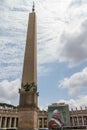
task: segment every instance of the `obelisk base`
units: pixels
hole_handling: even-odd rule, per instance
[[[18,111],[19,116],[18,125],[18,130],[38,130],[38,114],[37,101],[38,93],[26,92],[21,92],[20,90],[20,104],[18,108],[19,113]]]
[[[38,118],[37,111],[33,110],[29,110],[28,108],[28,111],[25,107],[24,109],[19,110],[19,119],[18,123],[19,121],[19,126],[18,130],[38,130],[37,126],[38,122]]]

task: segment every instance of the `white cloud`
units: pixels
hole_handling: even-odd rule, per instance
[[[87,39],[86,37],[87,29],[86,27],[87,23],[86,19],[87,15],[87,9],[85,4],[81,4],[77,6],[72,6],[70,9],[69,6],[72,1],[72,0],[43,0],[45,1],[39,0],[35,0],[35,6],[37,15],[38,35],[38,71],[41,76],[44,72],[45,74],[51,72],[50,67],[51,66],[47,67],[47,63],[52,63],[56,61],[58,62],[67,61],[69,62],[69,65],[73,66],[87,60],[87,54],[86,49],[87,51],[86,43]],[[28,12],[30,12],[32,8],[32,0],[26,1],[28,0],[7,0],[9,1],[4,0],[0,2],[0,73],[1,89],[3,93],[6,86],[2,84],[7,84],[8,88],[7,93],[10,88],[13,81],[9,82],[10,81],[3,81],[3,79],[8,79],[12,80],[22,76],[22,67],[23,63],[24,51],[26,39],[27,26],[28,18]],[[10,101],[12,94],[11,96],[11,92],[8,96],[5,90],[5,94],[2,96],[6,98]],[[80,90],[82,89],[81,85],[79,88],[79,84],[78,82],[72,93],[76,90]],[[67,81],[75,79],[75,75],[73,75],[73,78],[72,75],[70,80],[68,77]],[[16,90],[13,90],[17,92],[17,87]],[[14,94],[13,93],[13,98],[14,98]],[[85,82],[87,81],[82,80]],[[79,77],[78,75],[77,78]],[[71,91],[71,86],[70,89]]]
[[[76,6],[80,6],[84,4],[87,4],[87,0],[73,0],[70,5],[70,7]]]
[[[60,103],[65,103],[69,105],[69,110],[74,109],[72,110],[76,110],[77,107],[78,111],[80,109],[85,109],[85,106],[87,109],[87,95],[82,95],[78,96],[75,100],[75,98],[71,98],[66,100],[67,99],[61,99],[55,102]],[[44,106],[39,106],[40,110],[47,110],[49,105],[52,105],[48,103]]]
[[[84,69],[80,72],[74,74],[70,77],[68,78],[64,78],[64,80],[60,81],[59,86],[63,88],[67,88],[69,92],[69,94],[73,95],[74,94],[80,95],[79,94],[81,91],[82,93],[84,89],[85,91],[87,87],[87,68]]]
[[[49,68],[41,65],[38,65],[37,72],[38,70],[38,78],[40,76],[44,76],[49,75],[47,74],[53,71]],[[41,72],[42,72],[42,73],[41,74]]]
[[[60,61],[69,61],[69,65],[72,66],[78,65],[79,64],[84,61],[87,61],[87,50],[86,52],[87,48],[87,44],[86,46],[87,42],[87,35],[86,37],[87,31],[87,20],[85,20],[81,25],[79,34],[78,32],[75,32],[72,34],[67,33],[63,35],[61,40],[62,40],[63,43],[59,46],[61,46],[61,48],[59,56]]]
[[[69,109],[74,108],[72,109],[77,109],[75,108],[80,109],[82,109],[80,108],[85,109],[86,106],[87,108],[87,95],[82,95],[80,96],[76,99],[72,99],[66,100],[62,99],[59,101],[57,102],[66,102],[64,103],[69,104]]]
[[[21,80],[17,79],[13,81],[4,80],[1,82],[0,83],[0,102],[2,102],[11,103],[13,99],[14,100],[16,98],[18,98],[18,90],[20,87],[20,81]]]
[[[40,64],[51,63],[56,61],[63,62],[68,62],[70,67],[78,65],[83,62],[86,61],[87,61],[87,45],[86,47],[87,39],[86,35],[87,31],[87,25],[86,27],[87,21],[86,19],[87,15],[86,9],[87,5],[84,4],[85,0],[80,3],[82,4],[77,7],[69,8],[70,4],[70,2],[72,3],[72,1],[68,1],[67,2],[67,3],[63,1],[59,1],[59,3],[56,2],[58,1],[53,2],[52,11],[51,8],[50,9],[52,3],[51,2],[47,2],[49,3],[48,9],[51,10],[47,12],[46,17],[43,15],[44,17],[42,22],[40,19],[40,21],[42,25],[44,23],[44,29],[43,27],[42,29],[43,25],[40,27],[39,27],[42,33],[39,32],[39,36],[38,41],[42,44],[37,46],[41,46],[40,47],[38,51],[39,53],[38,58],[40,62]],[[59,8],[57,9],[56,10],[56,6],[54,10],[54,4],[57,4],[55,5],[60,4]],[[76,4],[80,2],[81,1],[77,1]],[[59,10],[60,13],[58,13],[58,10]],[[45,23],[43,21],[45,21],[46,21]],[[60,10],[63,9],[62,11]],[[49,13],[50,11],[50,15]],[[47,17],[47,19],[45,18]]]
[[[62,0],[56,1],[58,0],[52,1],[54,0],[46,0],[42,2],[41,0],[35,0],[36,11],[37,15],[38,35],[38,62],[39,68],[43,67],[47,70],[44,65],[44,64],[48,63],[52,63],[56,61],[69,61],[70,64],[73,65],[77,64],[84,60],[86,60],[86,47],[85,49],[86,42],[86,38],[84,34],[86,34],[86,25],[82,28],[84,28],[81,33],[76,35],[77,36],[72,35],[78,31],[83,18],[83,22],[85,17],[84,15],[80,13],[83,13],[82,6],[79,7],[77,11],[69,8],[69,6],[72,1],[73,0],[66,0],[65,2]],[[0,9],[1,13],[0,14],[0,20],[1,18],[0,25],[0,41],[1,45],[0,50],[0,61],[3,65],[6,61],[6,63],[10,63],[6,67],[6,72],[4,72],[5,69],[0,65],[1,71],[0,69],[1,75],[2,75],[9,71],[9,67],[10,68],[14,67],[10,64],[17,64],[15,66],[15,71],[17,70],[16,74],[15,72],[14,74],[14,78],[15,76],[17,77],[18,72],[22,73],[21,69],[22,67],[24,51],[24,48],[26,40],[27,25],[28,19],[28,13],[32,8],[32,0],[29,1],[25,0],[18,0],[20,1],[15,0],[14,2],[11,0],[6,1],[0,1],[1,4]],[[62,44],[59,40],[61,36],[65,31],[66,33],[64,36],[66,43]],[[80,38],[84,38],[83,48],[80,40],[81,45],[77,45],[80,43],[75,44],[79,39],[83,40]],[[79,16],[83,16],[78,23],[78,14],[79,12]],[[12,71],[14,70],[10,71],[9,75],[13,75]],[[80,51],[83,51],[83,54],[81,55]],[[5,76],[4,74],[4,80],[7,75]],[[78,53],[77,55],[77,51],[78,49]],[[40,72],[41,69],[38,71]],[[85,9],[84,10],[86,13]],[[73,47],[72,45],[73,42]],[[76,53],[73,52],[75,51]]]

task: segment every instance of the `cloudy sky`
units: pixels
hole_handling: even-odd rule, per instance
[[[63,102],[68,103],[70,108],[74,108],[78,107],[79,110],[81,106],[84,108],[87,106],[87,0],[34,0],[35,4],[35,9],[37,17],[37,44],[38,74],[37,72],[38,78],[38,88],[39,94],[38,103],[39,107],[45,109],[49,105],[55,102]],[[25,46],[26,42],[26,38],[28,19],[29,14],[32,10],[32,6],[33,0],[0,0],[0,102],[10,103],[14,105],[19,105],[19,95],[18,90],[20,87],[22,74],[24,55]]]

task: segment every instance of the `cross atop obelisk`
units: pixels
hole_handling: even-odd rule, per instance
[[[32,12],[36,11],[35,10],[35,5],[33,1]]]

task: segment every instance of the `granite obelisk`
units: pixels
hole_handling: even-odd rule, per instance
[[[37,40],[36,33],[37,35],[36,30],[36,14],[34,10],[34,5],[33,3],[32,11],[29,15],[29,19],[27,33],[26,45],[25,50],[24,61],[23,70],[22,79],[21,88],[19,90],[20,98],[18,110],[19,110],[19,117],[18,126],[18,130],[37,130],[38,128],[38,100],[37,83]]]

